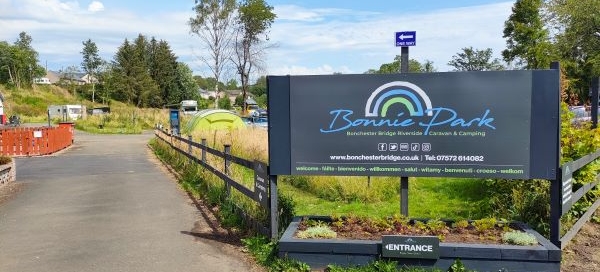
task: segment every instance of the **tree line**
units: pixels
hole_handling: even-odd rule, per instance
[[[470,47],[465,47],[455,54],[447,64],[455,71],[482,71],[512,69],[548,69],[551,61],[559,61],[566,78],[565,82],[569,103],[576,104],[587,101],[591,80],[600,76],[600,8],[600,1],[593,0],[566,1],[562,0],[517,0],[513,5],[511,14],[504,24],[503,36],[506,40],[506,48],[501,52],[502,60],[493,57],[493,52],[491,48],[481,49]],[[370,69],[364,73],[399,73],[401,62],[400,56],[396,56],[392,62],[383,64],[377,69]],[[426,60],[422,63],[413,59],[409,59],[409,72],[433,72],[437,70],[431,61]]]
[[[219,82],[225,72],[232,69],[239,75],[242,91],[241,100],[244,105],[250,86],[249,81],[252,74],[257,71],[261,71],[264,58],[265,50],[272,46],[267,43],[268,37],[268,31],[276,16],[272,11],[273,7],[269,5],[263,0],[243,0],[239,2],[235,0],[195,0],[194,10],[195,14],[188,21],[191,32],[197,35],[208,54],[198,57],[208,67],[214,76],[215,82]],[[218,95],[218,83],[213,88]]]
[[[253,73],[260,72],[268,44],[268,31],[276,16],[269,5],[263,0],[195,0],[194,10],[195,14],[188,22],[191,32],[199,37],[207,53],[199,57],[213,73],[213,77],[193,77],[190,68],[179,62],[166,41],[140,35],[131,42],[127,38],[119,48],[112,61],[100,60],[95,43],[89,40],[83,42],[81,69],[98,80],[97,87],[93,81],[91,90],[81,93],[94,101],[97,95],[104,100],[113,99],[134,104],[141,107],[160,107],[187,99],[198,99],[198,87],[219,91],[237,86],[237,81],[231,79],[225,83],[220,82],[225,70],[232,69],[239,74],[244,102],[248,92],[256,91],[260,97],[263,86],[252,88],[249,79]],[[551,61],[560,61],[562,69],[567,78],[565,81],[569,100],[573,104],[587,101],[590,81],[600,75],[600,12],[598,0],[565,1],[561,0],[517,0],[512,7],[512,14],[506,19],[503,36],[506,40],[506,49],[501,52],[502,61],[494,58],[491,48],[481,49],[466,46],[447,63],[457,71],[519,69],[547,69]],[[0,83],[22,88],[30,87],[35,77],[43,76],[44,70],[38,63],[38,53],[31,47],[32,37],[22,31],[14,43],[0,41]],[[433,72],[437,70],[429,59],[422,62],[411,59],[408,64],[410,72]],[[377,69],[371,69],[365,73],[394,73],[400,70],[400,56],[396,56],[391,63],[384,63]],[[70,67],[71,72],[79,69]]]
[[[0,84],[6,84],[20,88],[30,88],[33,83],[34,78],[41,76],[45,74],[45,69],[38,64],[38,53],[31,47],[32,37],[25,32],[21,32],[17,40],[12,45],[5,41],[0,41]]]
[[[133,104],[139,107],[163,107],[170,104],[176,104],[183,100],[195,100],[199,99],[198,86],[193,77],[192,70],[184,63],[178,61],[176,56],[172,51],[168,42],[151,37],[150,39],[140,33],[132,42],[126,39],[117,50],[113,60],[105,66],[105,70],[100,74],[104,95],[116,100]]]

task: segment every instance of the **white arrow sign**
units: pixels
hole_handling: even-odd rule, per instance
[[[259,200],[263,201],[262,200],[262,193],[259,193]]]

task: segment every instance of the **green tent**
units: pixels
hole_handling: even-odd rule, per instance
[[[192,116],[185,127],[182,132],[187,133],[193,132],[195,130],[204,130],[227,129],[244,128],[245,124],[241,118],[233,112],[225,110],[213,109],[209,109],[205,110],[202,110]]]

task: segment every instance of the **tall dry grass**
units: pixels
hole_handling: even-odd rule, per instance
[[[325,200],[334,201],[346,201],[377,202],[386,201],[397,197],[399,186],[398,178],[388,177],[372,177],[370,180],[366,177],[315,176],[284,176],[279,180],[289,183],[295,187],[303,190]],[[201,142],[201,139],[206,139],[208,146],[222,151],[224,145],[231,145],[231,154],[244,158],[248,160],[259,160],[264,162],[268,162],[268,134],[266,130],[258,128],[248,127],[241,129],[194,131],[192,134],[192,140],[196,142]],[[244,171],[238,169],[241,173],[235,174],[241,176],[249,176]],[[214,160],[214,163],[220,163]]]

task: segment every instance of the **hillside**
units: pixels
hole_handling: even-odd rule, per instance
[[[0,91],[4,97],[4,112],[6,116],[10,116],[15,115],[20,116],[22,121],[26,121],[30,122],[35,121],[45,120],[48,105],[57,104],[79,104],[83,101],[78,101],[73,95],[66,90],[60,87],[52,85],[34,85],[32,89],[9,89],[4,86],[0,85]]]
[[[10,89],[0,84],[0,91],[4,97],[4,112],[7,117],[14,115],[19,116],[22,123],[43,123],[47,122],[47,110],[49,105],[74,104],[80,104],[85,105],[88,109],[100,106],[110,106],[111,114],[107,115],[91,116],[87,116],[85,119],[76,121],[76,128],[82,130],[95,133],[141,133],[143,130],[150,129],[157,123],[166,123],[167,118],[167,114],[166,110],[160,109],[140,109],[130,105],[112,100],[107,102],[106,105],[96,103],[77,97],[62,87],[53,85],[34,85],[32,89]],[[52,120],[56,122],[60,120]]]

